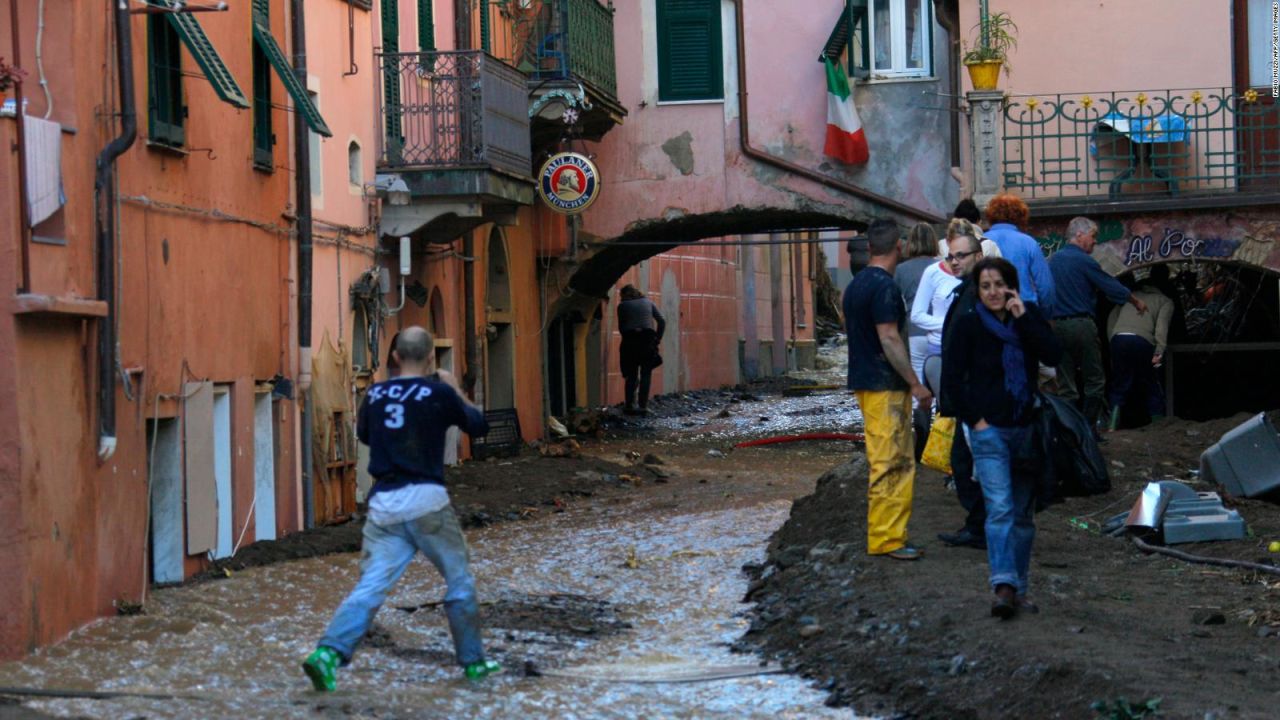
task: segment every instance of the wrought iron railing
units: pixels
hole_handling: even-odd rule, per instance
[[[1280,106],[1252,91],[1243,94],[1220,88],[1136,92],[1007,97],[1003,117],[1002,173],[1004,186],[1030,199],[1059,199],[1098,196],[1121,200],[1141,197],[1194,195],[1227,192],[1254,192],[1266,194],[1280,193]]]
[[[531,174],[531,152],[526,77],[480,50],[379,54],[379,62],[383,77],[383,91],[380,105],[383,134],[380,164],[385,167],[457,168],[464,167],[495,167],[524,177]]]
[[[482,48],[536,80],[577,80],[615,99],[617,92],[614,37],[613,3],[599,0],[469,0],[475,14],[469,26],[473,46]]]

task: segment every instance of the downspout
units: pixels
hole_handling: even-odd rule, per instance
[[[96,262],[98,295],[107,305],[107,316],[99,321],[97,356],[98,373],[99,438],[98,457],[102,462],[114,455],[116,445],[115,388],[115,320],[116,308],[113,301],[115,290],[114,259],[116,254],[115,241],[115,200],[112,179],[115,161],[133,145],[137,135],[132,58],[130,18],[127,4],[118,0],[109,0],[114,10],[121,124],[120,133],[98,154],[95,171],[95,185],[97,253]]]
[[[18,161],[18,174],[20,234],[19,241],[21,272],[20,284],[17,290],[19,294],[30,292],[30,246],[29,241],[31,233],[27,187],[25,149],[25,116],[23,86],[23,80],[19,77],[14,80],[16,136]],[[11,43],[13,50],[13,62],[16,67],[22,63],[18,0],[10,0]]]
[[[308,127],[303,113],[294,111],[294,145],[295,189],[297,212],[297,255],[298,297],[297,301],[299,361],[298,392],[302,403],[301,424],[301,445],[303,520],[304,528],[313,528],[315,522],[314,503],[312,443],[311,360],[312,326],[312,216]],[[304,0],[293,0],[291,33],[293,46],[293,69],[295,76],[305,89],[307,82],[307,71]]]
[[[753,147],[750,143],[745,36],[745,0],[735,0],[736,23],[740,140],[742,155],[832,188],[924,221],[937,224],[946,222],[942,217],[933,214],[793,163]]]

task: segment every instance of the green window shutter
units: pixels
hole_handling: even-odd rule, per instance
[[[399,27],[397,2],[393,0],[384,0],[381,4],[381,20],[382,52],[387,53],[399,53]]]
[[[168,12],[163,14],[192,55],[220,99],[240,108],[249,109],[251,106],[222,59],[212,45],[199,22],[193,14],[185,12]],[[151,4],[173,8],[173,0],[154,0]]]
[[[657,0],[659,76],[659,99],[665,101],[723,99],[723,65],[719,0]]]
[[[385,0],[380,3],[381,13],[382,58],[384,90],[383,100],[386,140],[385,146],[387,154],[391,157],[397,157],[403,145],[401,115],[402,114],[400,84],[399,33],[398,9],[396,0]]]
[[[252,50],[253,76],[253,159],[255,166],[268,170],[274,166],[273,155],[274,136],[272,130],[271,83],[271,67],[265,54],[255,42]]]
[[[185,109],[183,104],[180,43],[174,28],[160,16],[150,15],[147,24],[148,46],[148,136],[151,141],[177,146],[185,142],[184,124]]]
[[[332,133],[312,101],[308,93],[296,76],[292,67],[271,34],[269,27],[269,15],[259,11],[259,6],[268,13],[267,0],[255,0],[255,19],[253,25],[253,35],[255,44],[278,75],[294,103],[294,111],[301,114],[310,129],[324,137],[332,137]]]
[[[434,34],[435,34],[432,0],[418,0],[418,37],[420,50],[427,51],[436,49]]]

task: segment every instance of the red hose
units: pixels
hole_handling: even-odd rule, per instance
[[[836,433],[807,433],[809,434],[777,436],[741,442],[733,446],[737,448],[751,447],[790,442],[812,440],[842,440],[856,442],[864,442],[864,434]]]

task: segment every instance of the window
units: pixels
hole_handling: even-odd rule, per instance
[[[1247,13],[1247,65],[1248,69],[1247,88],[1272,88],[1272,25],[1271,21],[1273,4],[1268,0],[1248,0]]]
[[[256,41],[252,48],[253,94],[253,161],[255,169],[271,171],[274,165],[273,158],[274,135],[272,131],[271,82],[271,68],[268,58]]]
[[[152,142],[175,146],[182,146],[185,140],[184,131],[185,110],[182,93],[181,53],[180,39],[174,26],[161,14],[147,15],[149,85],[148,92],[148,135]]]
[[[869,0],[869,23],[862,23],[868,27],[869,35],[866,40],[872,66],[869,72],[873,78],[916,77],[929,77],[932,72],[932,37],[933,9],[931,0]],[[853,53],[856,61],[859,53]]]
[[[348,161],[349,183],[356,187],[363,187],[363,173],[360,144],[353,139],[349,144],[348,149]]]
[[[724,99],[723,64],[720,13],[720,0],[657,0],[657,18],[659,81],[659,100],[668,102]]]

